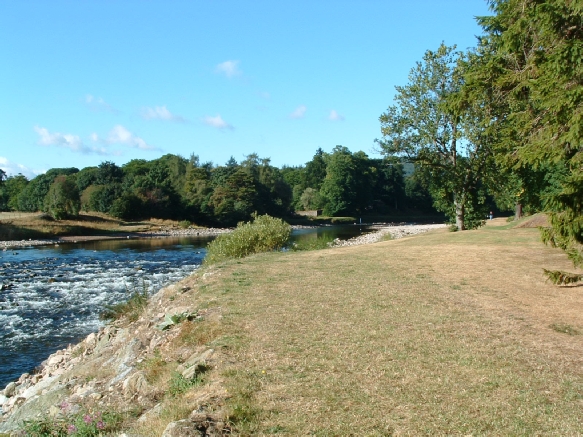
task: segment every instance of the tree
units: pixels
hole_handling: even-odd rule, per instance
[[[2,210],[6,210],[13,211],[18,210],[18,195],[24,190],[28,183],[28,179],[22,174],[8,177],[0,188],[0,200]]]
[[[543,231],[543,242],[564,249],[576,266],[583,266],[583,128],[583,2],[569,0],[490,0],[490,6],[495,15],[490,17],[480,17],[479,22],[486,33],[481,40],[481,48],[489,55],[482,71],[491,78],[494,90],[499,94],[499,103],[507,108],[506,116],[498,120],[497,126],[504,133],[500,142],[500,149],[514,157],[516,167],[532,166],[536,169],[546,166],[559,166],[564,170],[555,172],[554,187],[547,195],[544,206],[549,215],[551,226]],[[583,275],[551,271],[547,275],[556,283],[574,282],[583,279]]]
[[[44,210],[50,214],[54,219],[59,220],[65,219],[68,216],[77,216],[80,209],[80,201],[79,192],[75,183],[72,178],[63,175],[59,175],[54,180],[49,189],[44,201]]]
[[[466,64],[462,54],[454,51],[455,47],[448,47],[443,44],[435,51],[427,51],[422,60],[410,72],[408,85],[396,88],[395,104],[379,117],[383,138],[377,142],[386,156],[412,162],[431,192],[435,207],[454,220],[457,229],[462,230],[480,225],[486,213],[484,209],[485,189],[483,182],[491,157],[488,139],[475,123],[480,119],[475,113],[480,103],[466,98],[462,92]]]
[[[361,214],[371,205],[372,197],[372,180],[371,169],[367,155],[361,151],[353,154],[346,147],[336,146],[331,154],[326,157],[326,177],[319,192],[325,200],[325,206],[324,210],[326,215],[351,214],[356,213]]]
[[[38,176],[31,180],[21,192],[18,197],[18,211],[34,212],[44,210],[44,201],[51,185],[57,176],[64,175],[71,175],[79,172],[78,168],[55,168],[50,170],[43,174]]]
[[[257,193],[253,177],[242,169],[239,169],[226,178],[223,183],[215,188],[213,193],[209,200],[209,204],[214,210],[215,219],[221,224],[226,225],[233,225],[243,220],[248,220],[255,209]]]

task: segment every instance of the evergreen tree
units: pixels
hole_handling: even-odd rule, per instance
[[[583,266],[583,35],[583,2],[570,0],[491,0],[490,5],[495,16],[478,18],[486,33],[481,40],[481,50],[489,55],[482,71],[491,78],[500,103],[507,108],[507,115],[498,121],[497,126],[504,134],[501,139],[501,148],[514,157],[517,166],[531,166],[537,169],[559,166],[562,170],[554,173],[553,189],[547,193],[544,207],[549,214],[551,227],[543,230],[543,240],[547,243],[564,249],[576,266]],[[582,275],[554,271],[547,274],[556,284],[582,280]]]

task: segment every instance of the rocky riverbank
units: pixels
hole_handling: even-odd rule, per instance
[[[228,429],[223,420],[222,408],[225,392],[217,373],[217,367],[221,354],[206,346],[177,347],[178,325],[183,322],[202,324],[220,322],[222,309],[207,306],[196,300],[196,288],[205,281],[205,276],[195,274],[179,283],[166,287],[153,296],[138,320],[130,323],[121,319],[89,335],[78,344],[56,352],[48,357],[34,374],[23,374],[18,380],[7,385],[0,393],[0,433],[9,433],[20,428],[25,420],[54,419],[73,422],[73,416],[93,417],[113,411],[125,417],[134,428],[170,415],[172,397],[167,398],[168,387],[158,380],[157,371],[172,369],[173,378],[187,386],[203,373],[208,381],[189,401],[190,411],[183,411],[183,416],[168,423],[164,436],[215,436],[227,434]],[[186,427],[191,431],[188,435],[183,432]]]
[[[445,224],[430,224],[422,225],[408,224],[410,225],[379,226],[379,229],[375,232],[368,233],[348,240],[342,240],[338,239],[334,240],[332,246],[335,247],[354,246],[358,245],[375,243],[384,240],[388,234],[391,239],[397,239],[415,235],[427,232],[431,230],[447,227]]]
[[[63,243],[73,243],[86,241],[120,239],[145,238],[179,237],[186,236],[196,237],[197,236],[214,236],[226,233],[231,232],[233,228],[185,228],[187,229],[168,227],[160,227],[159,229],[145,232],[133,233],[123,233],[112,235],[82,236],[65,236],[57,238],[47,239],[37,239],[0,241],[0,250],[13,250],[17,248],[21,248],[45,245],[53,245]]]

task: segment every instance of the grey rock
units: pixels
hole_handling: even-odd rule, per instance
[[[204,437],[205,433],[197,429],[192,421],[187,419],[176,421],[168,424],[161,437]]]
[[[16,388],[17,386],[15,382],[10,382],[5,388],[3,393],[5,397],[10,397],[14,395],[16,391]]]

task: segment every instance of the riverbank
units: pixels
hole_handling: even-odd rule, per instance
[[[24,376],[11,387],[4,404],[10,412],[1,419],[0,431],[38,413],[70,420],[80,414],[114,413],[120,418],[113,432],[147,436],[195,435],[262,434],[303,435],[466,434],[546,434],[577,435],[582,428],[579,401],[583,396],[583,363],[579,352],[583,346],[583,292],[579,286],[558,288],[546,282],[541,268],[571,269],[564,253],[540,244],[537,229],[509,228],[503,221],[495,221],[482,230],[452,233],[439,231],[380,243],[307,252],[289,252],[262,254],[216,266],[207,266],[188,278],[157,293],[136,321],[120,320],[74,346],[51,356],[37,374]]]
[[[199,228],[177,229],[170,227],[161,227],[157,230],[153,231],[99,235],[62,236],[57,238],[45,239],[12,240],[8,241],[0,241],[0,250],[9,250],[19,248],[66,243],[73,243],[90,241],[147,238],[180,237],[185,236],[196,237],[215,236],[232,231],[232,228]]]
[[[73,243],[91,241],[142,238],[187,237],[195,237],[216,236],[225,233],[231,232],[233,228],[187,228],[183,229],[166,226],[160,226],[157,230],[153,230],[144,232],[124,233],[104,235],[94,235],[62,236],[57,238],[45,239],[30,239],[20,240],[0,241],[0,250],[12,250],[18,248],[22,248],[46,245],[52,245],[64,243]],[[348,240],[339,240],[335,241],[334,246],[344,246],[364,244],[368,244],[382,240],[385,235],[389,234],[394,239],[414,235],[438,228],[447,227],[443,224],[417,225],[413,224],[387,225],[377,224],[372,226],[379,229],[377,231],[358,237]],[[298,225],[291,228],[296,229],[316,228],[318,226],[306,226]]]

